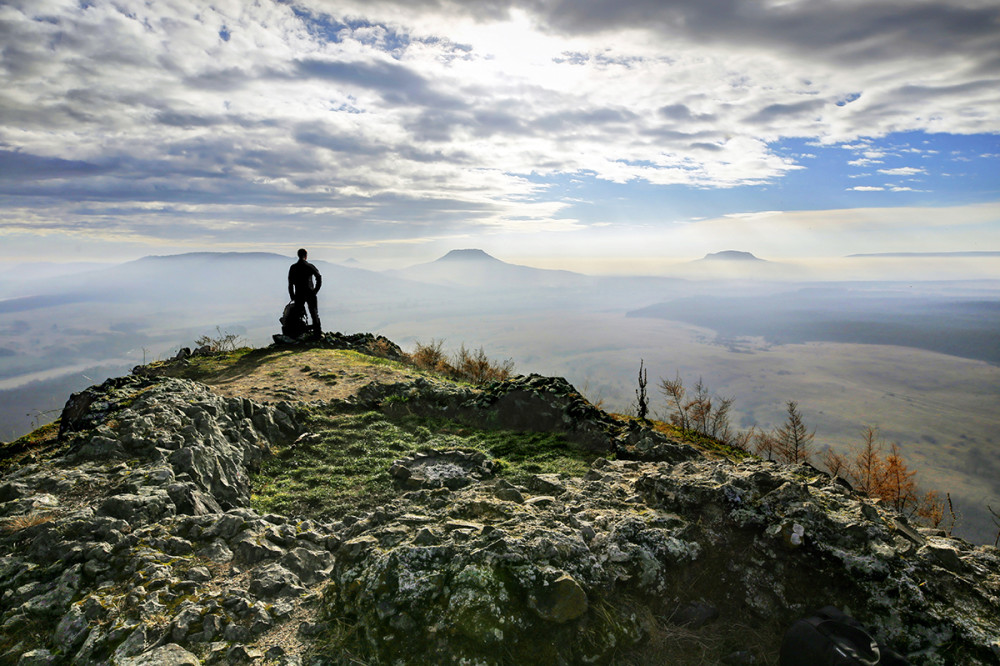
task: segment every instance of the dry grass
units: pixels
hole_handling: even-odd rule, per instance
[[[514,373],[514,364],[512,360],[495,361],[488,356],[481,346],[476,350],[470,350],[463,344],[450,360],[443,349],[444,340],[433,339],[427,344],[417,342],[415,350],[409,357],[409,362],[419,369],[437,373],[456,380],[478,385],[486,384],[491,381],[500,381],[510,378]]]
[[[376,356],[384,358],[389,357],[394,351],[392,343],[387,339],[380,336],[373,341],[369,346],[371,353]]]
[[[8,533],[12,533],[52,521],[55,517],[50,513],[38,512],[34,512],[29,514],[25,514],[8,518],[3,521],[3,529]]]

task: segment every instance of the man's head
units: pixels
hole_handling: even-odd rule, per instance
[[[301,259],[306,259],[307,257],[307,251],[304,249],[300,248],[297,252],[297,256]]]

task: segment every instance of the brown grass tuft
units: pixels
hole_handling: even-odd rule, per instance
[[[55,518],[51,513],[34,512],[34,513],[19,515],[8,518],[3,521],[3,529],[10,534],[31,527],[51,521]]]

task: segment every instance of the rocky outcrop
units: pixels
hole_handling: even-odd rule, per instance
[[[535,478],[521,488],[490,481],[454,491],[411,491],[376,521],[361,521],[349,530],[337,555],[323,603],[330,620],[358,627],[359,646],[387,663],[594,663],[647,638],[656,630],[650,617],[670,618],[678,624],[745,623],[782,628],[813,609],[832,604],[848,610],[885,643],[906,654],[915,663],[991,663],[1000,658],[1000,557],[993,547],[972,548],[964,542],[914,528],[856,496],[839,483],[807,466],[788,468],[761,461],[738,464],[701,460],[678,464],[600,460],[585,478]]]
[[[405,664],[548,664],[611,663],[646,650],[660,658],[665,625],[700,633],[738,627],[712,658],[727,663],[773,663],[784,627],[813,608],[835,604],[916,664],[1000,663],[1000,554],[906,522],[808,465],[788,467],[762,461],[712,460],[639,422],[618,421],[586,404],[564,379],[529,376],[474,389],[434,379],[367,387],[349,406],[449,416],[481,425],[564,433],[583,449],[603,452],[583,477],[542,473],[510,480],[487,454],[438,449],[400,459],[383,470],[396,484],[396,497],[376,511],[329,522],[258,513],[251,509],[251,476],[272,447],[303,435],[306,406],[221,397],[195,381],[148,377],[119,378],[73,396],[64,410],[59,458],[15,465],[0,480],[0,664],[330,664],[358,660]]]
[[[0,663],[192,663],[165,642],[196,644],[219,639],[234,641],[260,633],[291,611],[287,590],[301,591],[333,560],[326,545],[332,533],[317,526],[261,517],[246,508],[250,497],[249,476],[273,443],[297,436],[295,409],[288,404],[266,405],[214,395],[203,385],[183,380],[128,377],[114,380],[71,397],[64,411],[61,433],[65,455],[52,461],[25,465],[5,475],[0,492],[0,515],[7,528],[0,537],[0,631],[3,637]],[[159,646],[156,659],[130,660],[152,646]],[[271,567],[250,581],[246,573],[266,561]]]
[[[690,445],[668,437],[639,422],[617,420],[592,405],[564,378],[542,376],[533,374],[489,383],[482,387],[475,388],[422,378],[402,383],[370,385],[358,395],[359,402],[373,407],[448,417],[479,427],[539,432],[558,432],[583,449],[603,453],[613,453],[633,459],[681,461],[699,457],[698,452]]]

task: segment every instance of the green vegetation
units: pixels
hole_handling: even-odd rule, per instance
[[[373,509],[391,500],[399,493],[387,471],[395,460],[428,449],[452,449],[481,451],[500,461],[500,475],[517,484],[533,474],[563,472],[575,475],[584,474],[595,456],[578,450],[558,434],[475,429],[446,419],[408,415],[396,417],[373,411],[354,412],[328,409],[310,414],[307,427],[320,437],[313,441],[305,440],[281,449],[265,462],[253,480],[253,506],[258,511],[319,518],[333,518]]]
[[[65,447],[58,440],[60,421],[58,419],[52,423],[43,426],[11,442],[5,443],[0,443],[0,473],[4,473],[27,458],[46,459],[60,455]]]

